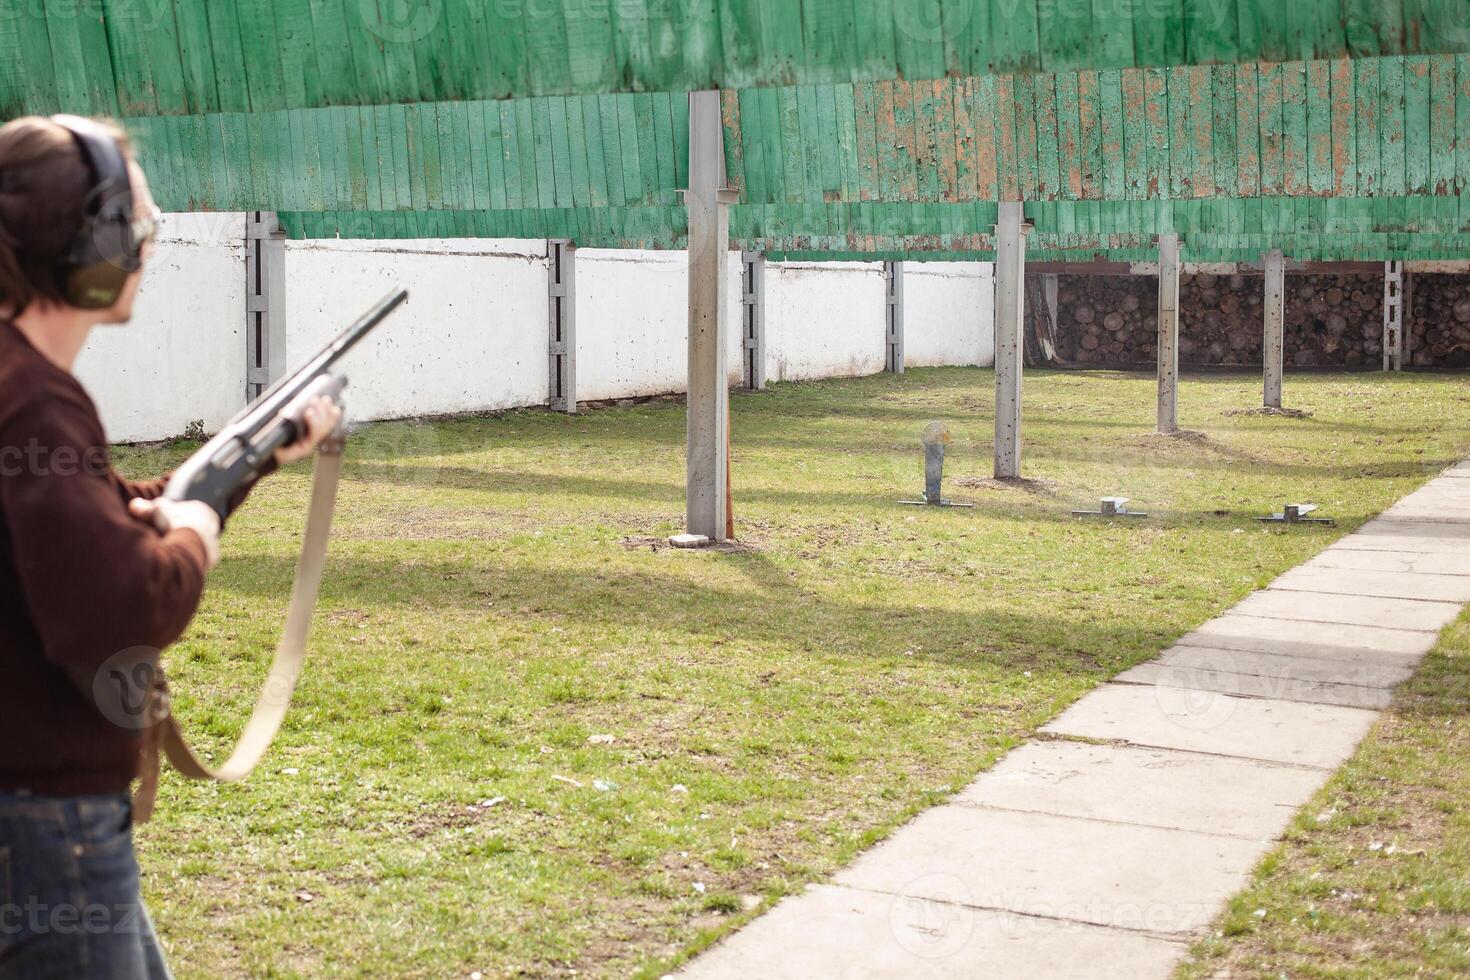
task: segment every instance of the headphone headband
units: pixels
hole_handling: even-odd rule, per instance
[[[116,138],[96,122],[75,115],[55,115],[50,121],[71,133],[92,176],[81,223],[59,267],[57,279],[69,304],[83,309],[104,309],[116,303],[130,275],[142,268],[142,242],[136,240],[133,232],[134,202],[127,160]]]

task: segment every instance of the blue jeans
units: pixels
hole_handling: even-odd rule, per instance
[[[0,793],[0,980],[71,980],[77,978],[116,980],[163,980],[170,977],[141,898],[139,872],[132,843],[132,805],[127,795],[52,797]]]

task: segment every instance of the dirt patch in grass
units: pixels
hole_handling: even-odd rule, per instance
[[[679,549],[670,544],[669,536],[629,535],[620,539],[619,544],[627,551],[651,551],[657,553],[668,551],[689,551],[695,553],[734,554],[756,553],[760,549],[752,542],[742,539],[729,540],[697,549]]]
[[[967,489],[998,491],[1018,491],[1032,496],[1053,497],[1057,495],[1059,485],[1057,481],[1046,479],[975,477],[963,477],[954,481],[955,485]]]
[[[1253,416],[1276,417],[1295,419],[1308,419],[1314,417],[1314,413],[1302,410],[1285,408],[1263,407],[1248,409],[1234,409],[1225,411],[1221,414],[1226,417],[1240,417]]]

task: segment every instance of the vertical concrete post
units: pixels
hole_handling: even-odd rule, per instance
[[[1180,250],[1178,233],[1163,233],[1158,237],[1159,253],[1158,343],[1158,432],[1173,433],[1178,431],[1178,362]]]
[[[743,281],[742,285],[743,375],[744,386],[749,390],[764,390],[766,386],[765,343],[765,283],[766,261],[761,252],[743,252],[742,257]]]
[[[576,379],[576,321],[575,248],[572,242],[565,240],[548,240],[549,281],[548,304],[549,406],[551,410],[575,414],[577,410]]]
[[[1390,261],[1385,263],[1385,287],[1383,307],[1383,333],[1382,354],[1384,371],[1402,370],[1402,356],[1404,336],[1406,278],[1403,261]]]
[[[1021,400],[1022,386],[1025,250],[1025,229],[1023,225],[1023,206],[1021,202],[1000,202],[996,232],[995,303],[995,382],[996,386],[994,460],[994,475],[999,479],[1016,478],[1021,475]]]
[[[904,282],[905,263],[901,261],[884,262],[885,292],[885,371],[899,375],[904,373]]]
[[[731,197],[725,190],[725,164],[720,92],[700,91],[689,94],[689,187],[684,195],[688,214],[688,272],[689,294],[686,506],[687,532],[718,542],[726,539],[728,486],[729,399],[727,361],[727,306],[726,285],[729,241],[728,208]]]
[[[246,348],[245,403],[251,403],[287,372],[286,306],[285,299],[285,237],[276,213],[256,211],[246,214]]]
[[[1282,408],[1284,360],[1285,268],[1284,254],[1280,249],[1273,249],[1264,255],[1264,336],[1263,351],[1264,373],[1264,407]]]

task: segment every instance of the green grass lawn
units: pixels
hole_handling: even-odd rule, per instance
[[[952,426],[950,478],[988,477],[994,378],[988,370],[949,369],[783,386],[733,398],[734,487],[741,546],[721,552],[677,553],[659,543],[682,526],[684,408],[668,402],[567,417],[532,410],[491,418],[373,426],[357,438],[307,672],[285,732],[260,772],[240,787],[166,782],[159,816],[139,835],[147,896],[180,975],[655,976],[783,893],[830,872],[918,810],[950,794],[1090,688],[1161,649],[1470,452],[1470,385],[1449,375],[1308,375],[1289,378],[1288,403],[1315,413],[1307,420],[1230,414],[1259,403],[1259,379],[1243,376],[1188,377],[1180,397],[1188,438],[1156,438],[1152,378],[1104,372],[1027,374],[1024,468],[1036,487],[947,486],[975,510],[924,510],[896,505],[922,488],[919,430],[932,418]],[[181,716],[195,737],[222,750],[250,704],[286,606],[309,474],[303,468],[271,479],[235,519],[197,625],[169,657]],[[1252,520],[1288,500],[1312,500],[1340,525],[1283,531]],[[1067,512],[1109,494],[1129,495],[1152,519],[1112,524],[1075,521]],[[187,448],[121,451],[131,474],[162,471]]]
[[[1180,976],[1382,978],[1386,977],[1470,977],[1470,618],[1469,614],[1449,628],[1415,678],[1408,682],[1355,756],[1298,816],[1282,845],[1264,859],[1254,886],[1232,901],[1213,938],[1198,944]]]

